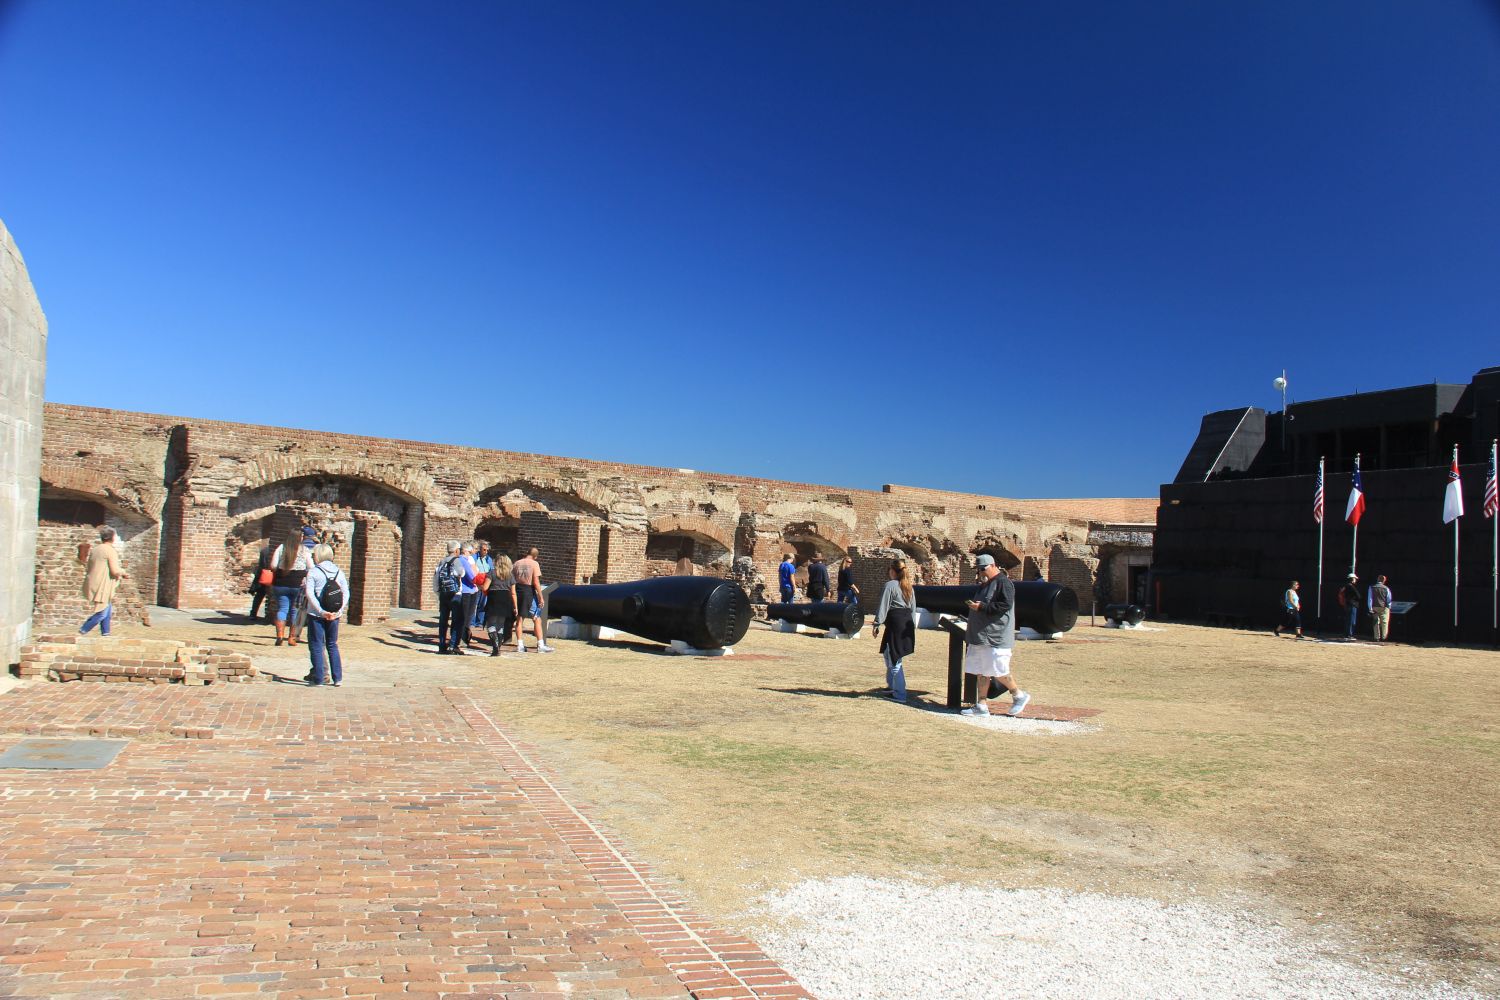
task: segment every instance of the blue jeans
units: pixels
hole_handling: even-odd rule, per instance
[[[329,620],[310,614],[307,621],[308,631],[308,643],[312,666],[312,684],[322,684],[325,679],[325,646],[326,650],[327,667],[331,670],[331,679],[335,684],[342,680],[342,667],[338,641],[339,619]]]
[[[851,589],[846,589],[838,592],[838,603],[858,605],[859,603],[857,594]]]
[[[1356,605],[1352,605],[1347,608],[1347,617],[1346,636],[1352,639],[1355,634],[1359,609]]]
[[[782,603],[793,603],[795,591],[791,586],[782,586],[780,589]]]
[[[80,629],[80,634],[86,634],[96,626],[100,627],[101,636],[110,636],[112,616],[112,603],[102,611],[95,613],[88,618]]]
[[[276,585],[271,588],[272,596],[276,602],[276,611],[275,618],[278,623],[285,623],[288,619],[297,599],[298,594],[302,588],[294,586],[284,586]]]
[[[484,614],[487,604],[487,593],[481,590],[477,595],[474,614],[471,623],[471,628],[482,628],[484,624]]]
[[[889,651],[883,654],[886,662],[886,674],[887,686],[891,689],[894,700],[904,703],[907,699],[907,692],[903,660],[897,659],[893,663]]]

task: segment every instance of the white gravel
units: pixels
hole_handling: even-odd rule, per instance
[[[1477,1000],[1485,996],[1441,982],[1422,984],[1371,971],[1329,954],[1329,947],[1249,912],[1050,889],[1006,889],[948,884],[936,886],[849,877],[805,882],[765,899],[773,925],[756,935],[763,948],[823,1000],[914,1000],[920,998],[991,1000],[998,997],[1138,1000],[1142,998],[1346,998],[1364,1000]]]
[[[970,726],[1025,736],[1059,735],[1081,735],[1097,731],[1097,727],[1078,722],[1007,717],[1000,711],[987,716],[966,716],[956,713],[944,713],[943,717]],[[1003,706],[1009,703],[1003,700],[999,703]]]

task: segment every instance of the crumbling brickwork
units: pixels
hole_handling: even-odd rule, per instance
[[[795,552],[800,567],[816,552],[828,560],[831,574],[844,554],[852,554],[867,605],[877,597],[890,555],[902,552],[922,583],[961,583],[973,554],[989,551],[1017,579],[1026,565],[1056,567],[1087,602],[1098,560],[1089,542],[1088,501],[1020,501],[895,486],[874,492],[724,475],[48,404],[41,478],[43,495],[91,501],[145,526],[129,543],[161,568],[151,580],[156,601],[177,607],[240,607],[261,541],[309,523],[344,540],[338,559],[351,576],[351,613],[373,622],[392,605],[432,609],[431,573],[450,541],[482,537],[513,557],[533,544],[542,550],[544,580],[570,583],[619,582],[672,571],[734,577],[757,599],[774,598],[776,569],[783,551]],[[1099,500],[1113,518],[1154,516],[1154,500]]]

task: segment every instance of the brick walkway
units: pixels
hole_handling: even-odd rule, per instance
[[[132,742],[110,767],[95,771],[0,771],[0,998],[165,998],[246,994],[277,998],[406,997],[698,997],[702,1000],[808,995],[749,941],[721,932],[689,911],[574,804],[536,757],[462,689],[352,687],[320,691],[270,683],[193,689],[74,683],[28,685],[0,697],[0,751],[30,732],[136,730],[152,736]],[[173,730],[210,732],[212,739],[171,739]]]

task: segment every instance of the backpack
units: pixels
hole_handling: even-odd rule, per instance
[[[460,580],[453,572],[453,566],[456,556],[450,556],[440,563],[435,573],[434,580],[436,589],[439,594],[445,596],[452,596],[457,595],[460,589]]]
[[[336,568],[332,576],[325,575],[325,585],[319,597],[319,603],[326,612],[336,614],[342,610],[345,600],[345,596],[343,588],[340,583],[340,572]]]

